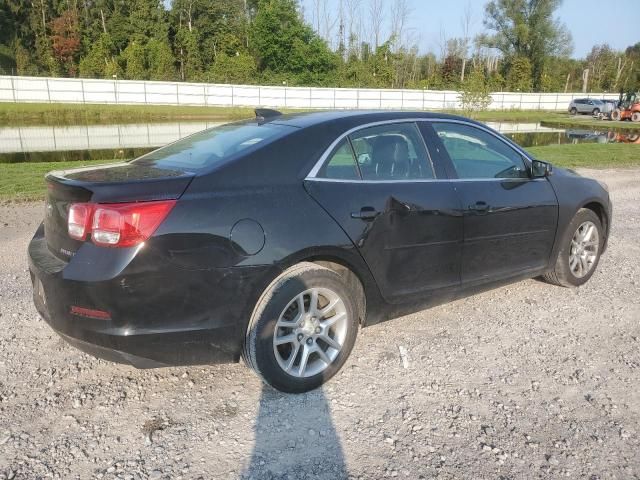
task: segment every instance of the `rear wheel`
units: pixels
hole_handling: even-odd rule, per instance
[[[604,240],[602,225],[599,218],[591,209],[581,209],[573,218],[562,241],[562,247],[559,253],[553,270],[544,275],[545,280],[554,284],[567,287],[575,287],[586,283],[592,276],[598,264]]]
[[[598,108],[594,108],[592,112],[593,117],[594,116],[598,116],[600,113],[600,109]]]
[[[573,106],[570,110],[570,114],[572,115],[576,115],[577,113],[577,109],[574,107]]]
[[[312,263],[302,263],[287,270],[266,289],[254,310],[245,339],[243,354],[245,361],[268,385],[286,393],[301,393],[317,388],[336,374],[348,358],[355,342],[358,326],[358,313],[354,294],[338,273]]]
[[[620,109],[617,108],[613,110],[611,114],[611,119],[615,121],[620,121],[622,115]]]
[[[640,122],[640,112],[634,112],[631,117],[632,121],[635,122]]]

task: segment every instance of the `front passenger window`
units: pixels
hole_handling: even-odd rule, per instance
[[[466,179],[511,178],[529,178],[529,174],[522,157],[517,151],[495,136],[479,128],[469,125],[453,123],[442,123],[434,122],[432,125],[443,144],[451,160],[459,178]]]

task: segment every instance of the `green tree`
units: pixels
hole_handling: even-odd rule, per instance
[[[531,67],[533,85],[534,89],[540,89],[544,67],[551,57],[568,55],[572,49],[571,36],[566,27],[553,17],[563,0],[491,0],[485,7],[484,26],[496,33],[483,36],[481,40],[483,44],[500,50],[506,58],[516,57],[527,58]]]
[[[166,12],[163,6],[162,0],[130,0],[130,12],[128,21],[134,28],[130,38],[135,39],[144,44],[151,38],[155,38],[162,39],[167,37],[168,29],[168,25]]]
[[[288,73],[302,78],[313,83],[321,82],[330,71],[337,66],[337,57],[328,47],[325,42],[316,35],[311,28],[303,22],[299,14],[295,0],[259,0],[255,18],[252,23],[249,37],[251,46],[257,58],[259,68],[262,72],[266,70],[276,73]]]
[[[640,91],[640,41],[634,45],[629,47],[625,51],[625,56],[624,63],[626,68],[622,70],[619,81],[617,83],[620,89],[631,91]]]
[[[175,39],[176,52],[177,52],[180,65],[180,76],[182,80],[192,81],[200,78],[203,70],[203,66],[198,41],[198,32],[181,26],[176,34]]]
[[[36,61],[34,57],[29,50],[23,47],[20,42],[16,42],[15,47],[15,54],[16,70],[18,75],[37,75],[39,72]]]
[[[209,70],[209,79],[216,83],[252,84],[256,82],[257,70],[257,66],[253,56],[246,54],[241,54],[229,56],[225,53],[221,53],[217,57],[215,62]]]
[[[134,40],[126,47],[122,54],[125,66],[125,75],[127,79],[147,79],[147,71],[145,63],[145,56],[146,52],[144,46]]]
[[[607,44],[603,44],[594,46],[586,58],[587,67],[589,68],[589,86],[591,91],[611,91],[615,89],[616,71],[616,67],[618,60],[622,55],[622,53],[616,52]]]
[[[509,64],[506,82],[508,90],[513,91],[527,92],[531,91],[532,83],[532,67],[528,58],[524,57],[515,57]]]
[[[172,6],[173,23],[178,26],[178,31],[185,29],[192,33],[196,44],[196,49],[185,52],[195,63],[201,62],[203,71],[209,70],[220,53],[224,53],[229,56],[234,56],[238,53],[248,53],[248,43],[247,39],[248,31],[248,13],[244,7],[246,2],[248,10],[253,8],[248,1],[240,0],[211,1],[207,0],[174,0]],[[188,40],[176,35],[176,45],[178,52],[180,48],[188,48]],[[185,69],[189,71],[188,58],[184,57]]]
[[[109,33],[103,33],[93,45],[84,58],[80,61],[79,68],[80,77],[91,78],[110,78],[115,74],[119,73],[118,65],[113,55],[113,43]]]
[[[146,44],[146,56],[148,68],[148,75],[151,80],[176,80],[175,59],[168,43],[169,42],[153,38]]]

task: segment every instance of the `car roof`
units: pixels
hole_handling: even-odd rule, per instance
[[[308,112],[293,113],[287,114],[273,118],[272,123],[287,125],[299,128],[304,128],[330,122],[341,121],[346,121],[354,125],[370,123],[381,121],[424,118],[451,119],[463,120],[469,122],[478,123],[467,118],[455,115],[436,112],[414,111],[405,110],[401,111],[387,110],[371,110],[367,111],[359,110],[329,110],[331,111]]]

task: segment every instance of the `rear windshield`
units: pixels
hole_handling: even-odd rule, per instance
[[[202,131],[161,148],[132,161],[133,164],[149,166],[166,169],[174,168],[197,172],[214,166],[243,153],[248,153],[286,135],[296,128],[291,126],[269,123],[262,124],[252,121],[227,124]]]

